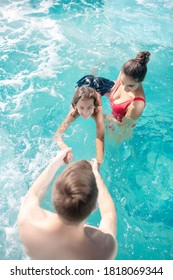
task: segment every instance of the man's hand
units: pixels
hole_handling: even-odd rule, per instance
[[[90,162],[91,166],[92,166],[92,170],[95,175],[96,171],[97,173],[99,169],[99,165],[96,159],[97,158],[93,158]]]
[[[68,152],[67,153],[64,159],[64,163],[67,164],[72,160],[73,156],[72,149]]]
[[[58,151],[57,155],[52,161],[52,163],[59,165],[62,165],[66,163],[69,163],[70,159],[70,156],[68,156],[72,154],[72,148],[67,148],[65,149],[64,149],[60,151]],[[72,157],[71,158],[72,160]]]

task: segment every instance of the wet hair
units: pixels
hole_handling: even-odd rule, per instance
[[[150,53],[146,51],[142,51],[137,54],[136,58],[129,60],[122,66],[121,72],[135,80],[137,82],[142,82],[144,79],[147,72],[147,64],[150,58]]]
[[[72,103],[71,103],[74,109],[76,105],[81,98],[81,100],[88,99],[92,99],[94,100],[94,104],[96,108],[97,107],[101,105],[101,103],[98,97],[98,94],[95,89],[92,88],[84,85],[85,86],[77,87],[76,90],[74,97],[73,95]]]
[[[59,216],[68,223],[79,223],[85,220],[90,214],[95,207],[98,194],[98,191],[94,174],[93,174],[91,165],[86,160],[82,160],[69,164],[56,180],[53,189],[52,198],[55,209]]]

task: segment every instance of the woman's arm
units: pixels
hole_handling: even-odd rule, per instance
[[[128,106],[127,112],[125,116],[125,118],[127,118],[135,121],[139,119],[142,114],[145,107],[145,103],[144,102],[140,100],[141,101],[135,100],[137,101],[132,101],[134,102],[129,105],[131,106]]]
[[[111,122],[118,125],[119,126],[131,126],[139,119],[142,114],[145,107],[145,103],[144,102],[140,100],[141,101],[135,100],[137,101],[134,101],[128,106],[127,111],[121,122],[117,120],[111,115],[105,115],[104,113],[104,118],[105,122],[109,123]]]
[[[135,120],[125,115],[121,122],[117,120],[111,115],[105,115],[104,113],[104,119],[107,124],[111,124],[109,123],[116,125],[120,127],[123,127],[128,126],[126,127],[133,126],[135,124]]]
[[[110,124],[111,123],[115,125],[121,126],[125,124],[124,123],[117,120],[112,116],[114,115],[105,115],[104,113],[104,119],[105,123]]]

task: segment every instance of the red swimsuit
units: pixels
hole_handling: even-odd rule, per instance
[[[120,121],[121,123],[123,118],[126,115],[127,109],[130,104],[134,101],[139,100],[144,101],[142,102],[146,103],[144,98],[140,97],[136,97],[131,99],[118,104],[115,104],[113,99],[113,95],[117,90],[121,84],[119,81],[118,81],[115,86],[111,94],[110,99],[110,103],[112,110],[112,114],[116,120]]]

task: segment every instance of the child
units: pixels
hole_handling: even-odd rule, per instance
[[[55,136],[55,141],[58,145],[61,150],[66,148],[68,147],[64,142],[61,136],[70,125],[73,121],[74,121],[80,116],[85,119],[91,118],[92,116],[96,123],[96,150],[97,156],[96,156],[98,164],[100,165],[101,164],[103,160],[104,148],[104,126],[102,109],[101,102],[99,95],[96,91],[96,90],[90,87],[83,85],[85,86],[77,87],[76,90],[75,94],[72,100],[71,107],[70,111],[65,119],[57,130]],[[72,151],[70,151],[65,158],[65,163],[69,163],[72,159],[73,156]]]

